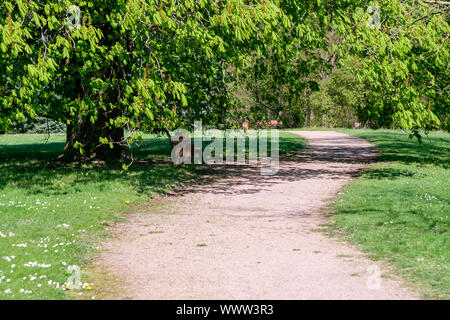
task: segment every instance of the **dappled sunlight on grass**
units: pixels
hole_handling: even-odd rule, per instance
[[[200,183],[204,180],[210,182],[212,178],[203,176],[205,166],[186,165],[175,167],[170,160],[170,142],[165,138],[145,135],[145,144],[133,150],[135,162],[124,172],[121,162],[97,163],[62,163],[54,161],[63,150],[65,135],[0,135],[0,299],[62,299],[75,296],[80,297],[90,296],[89,283],[84,283],[85,287],[67,296],[65,291],[64,284],[72,273],[67,270],[69,265],[86,266],[96,251],[96,244],[100,238],[107,236],[106,227],[121,219],[121,214],[129,212],[141,203],[146,203],[152,195],[167,193],[177,185],[191,183]],[[283,133],[280,138],[280,153],[286,153],[301,148],[304,142],[301,138]]]
[[[351,134],[367,140],[376,145],[382,152],[378,159],[380,161],[389,161],[406,164],[424,164],[437,165],[448,168],[450,161],[450,135],[446,133],[441,133],[433,132],[428,135],[423,137],[423,143],[418,143],[416,138],[409,138],[409,134],[400,131],[386,130],[339,130],[342,132],[350,132]]]

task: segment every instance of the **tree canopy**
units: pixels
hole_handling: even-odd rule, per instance
[[[123,0],[60,1],[5,0],[0,6],[0,131],[5,131],[15,123],[34,118],[47,118],[67,125],[67,143],[64,155],[67,159],[104,157],[117,158],[123,154],[123,147],[138,137],[137,132],[146,131],[168,132],[178,127],[192,127],[194,120],[202,120],[205,124],[231,126],[250,119],[281,118],[292,124],[300,123],[305,117],[305,105],[311,109],[311,97],[320,89],[329,96],[333,106],[350,107],[361,121],[377,127],[393,125],[414,132],[436,128],[450,129],[448,85],[449,47],[448,5],[419,1],[388,0],[371,3],[366,1],[298,0],[230,0],[218,1],[196,0]],[[353,101],[348,96],[357,87],[365,90]],[[327,90],[323,89],[324,83],[335,84]],[[243,97],[238,94],[239,89],[245,89]]]

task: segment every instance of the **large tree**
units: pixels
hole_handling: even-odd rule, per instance
[[[27,117],[41,116],[55,119],[67,125],[67,142],[64,154],[65,159],[88,158],[119,158],[129,138],[123,134],[135,130],[153,130],[166,131],[201,120],[211,123],[221,123],[228,114],[232,103],[229,97],[226,68],[240,63],[255,45],[255,32],[263,29],[267,33],[275,26],[283,13],[272,1],[265,0],[248,2],[240,0],[215,1],[199,0],[142,0],[36,1],[11,0],[2,2],[0,13],[0,126],[5,129],[14,121],[20,121]]]

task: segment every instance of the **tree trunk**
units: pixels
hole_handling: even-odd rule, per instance
[[[124,132],[123,128],[109,127],[105,118],[104,121],[99,121],[93,125],[89,120],[79,120],[77,126],[67,125],[66,142],[63,154],[58,158],[63,161],[75,161],[84,160],[88,161],[95,160],[114,160],[122,158],[125,154],[125,150],[123,141],[124,137]],[[112,144],[113,148],[108,144],[100,144],[100,138],[107,138]],[[75,145],[81,146],[81,149]]]

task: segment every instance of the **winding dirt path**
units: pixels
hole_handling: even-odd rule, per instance
[[[376,265],[355,248],[330,238],[317,231],[320,225],[327,222],[321,209],[327,204],[323,201],[333,198],[340,188],[357,175],[376,155],[375,149],[366,141],[333,131],[293,131],[310,141],[304,153],[280,160],[280,170],[276,176],[261,176],[258,168],[228,167],[222,169],[230,176],[213,183],[180,191],[182,196],[161,198],[152,201],[145,213],[132,215],[128,222],[117,226],[115,239],[105,244],[103,252],[96,261],[96,266],[125,283],[127,289],[106,298],[130,299],[411,299],[418,298],[417,294],[403,287],[398,280],[383,276],[379,278],[380,288],[376,289]]]

